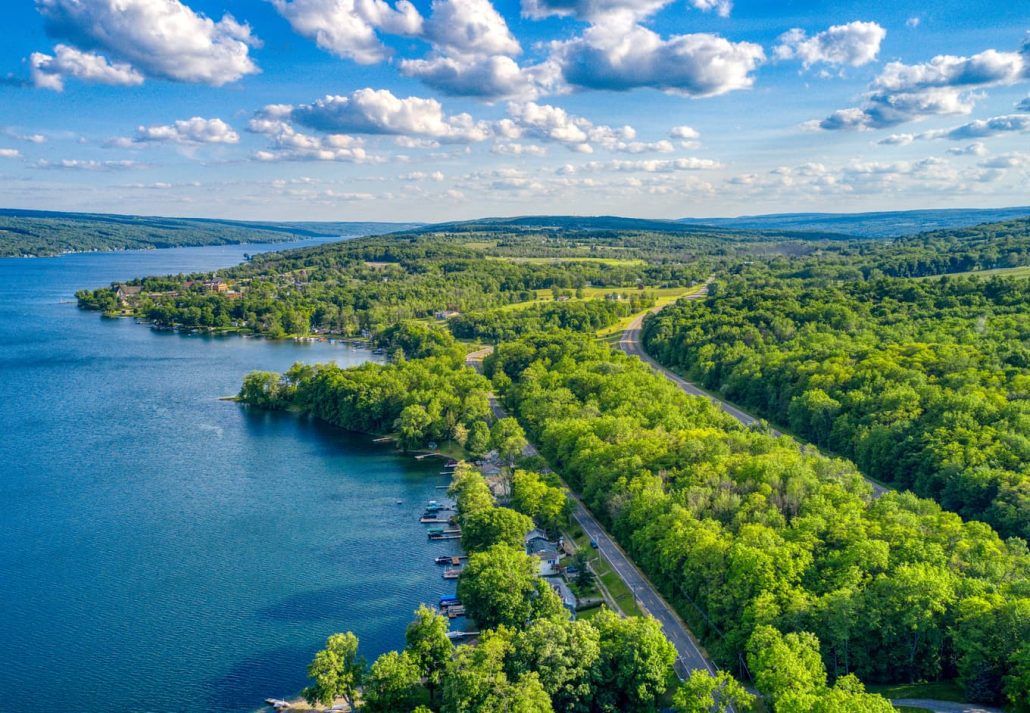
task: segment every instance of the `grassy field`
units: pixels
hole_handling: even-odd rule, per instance
[[[916,278],[921,280],[936,279],[940,279],[943,277],[957,277],[974,276],[989,277],[993,276],[1023,278],[1030,278],[1030,266],[1019,266],[1019,267],[972,271],[956,273],[950,273],[946,275],[935,275],[926,277]]]
[[[584,256],[537,257],[505,256],[486,256],[490,260],[499,260],[522,263],[535,264],[554,264],[566,262],[593,263],[611,266],[639,266],[647,263],[641,259],[608,258]]]
[[[908,684],[877,685],[873,684],[867,685],[867,690],[872,693],[877,693],[891,699],[924,699],[960,702],[964,702],[965,698],[962,688],[954,681],[945,681],[941,682],[935,682]]]
[[[686,295],[692,294],[701,289],[700,285],[692,287],[662,288],[651,290],[646,288],[644,292],[656,295],[656,303],[654,309],[660,309]],[[640,316],[641,312],[628,316],[616,323],[599,331],[597,334],[598,338],[616,342],[621,334],[636,317]]]

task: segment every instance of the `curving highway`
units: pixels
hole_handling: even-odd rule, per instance
[[[641,329],[644,318],[652,312],[648,312],[636,317],[627,327],[618,343],[619,349],[629,355],[636,356],[649,365],[657,372],[680,387],[685,393],[706,398],[745,426],[749,426],[757,422],[756,418],[736,407],[719,399],[661,365],[644,350],[641,340]],[[679,301],[693,301],[706,297],[710,281],[705,283],[699,291],[683,298]],[[878,497],[891,490],[876,482],[866,479],[873,491],[874,497]],[[771,433],[777,436],[782,435],[779,431],[771,428]],[[657,312],[660,308],[651,311]]]

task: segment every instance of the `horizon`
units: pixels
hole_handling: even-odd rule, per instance
[[[790,213],[860,213],[949,208],[958,201],[983,209],[1024,204],[1030,163],[1025,140],[1030,128],[1030,23],[1017,6],[974,7],[952,0],[930,6],[913,0],[872,6],[851,0],[770,6],[757,0],[620,0],[559,3],[554,0],[400,0],[371,12],[349,0],[246,3],[235,0],[133,0],[117,12],[104,0],[38,0],[0,10],[15,32],[0,53],[0,202],[27,209],[120,214],[128,204],[141,215],[214,216],[222,220],[452,222],[488,215],[645,215],[655,219],[738,217]]]

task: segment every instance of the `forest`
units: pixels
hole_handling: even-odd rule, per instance
[[[39,211],[0,209],[0,257],[30,257],[49,256],[72,252],[127,250],[249,243],[277,243],[317,237],[348,237],[407,228],[408,224],[368,223],[265,223],[241,221]]]
[[[1024,539],[1002,540],[989,526],[947,512],[934,502],[909,493],[890,493],[875,500],[853,464],[805,449],[794,440],[743,427],[703,399],[689,396],[639,362],[579,334],[549,333],[502,344],[485,365],[494,385],[551,465],[587,503],[679,611],[719,663],[745,681],[763,682],[746,653],[756,650],[755,637],[792,649],[817,650],[831,680],[846,681],[851,673],[866,683],[933,680],[958,676],[970,701],[1030,701],[1030,559]]]
[[[865,474],[932,499],[965,517],[988,522],[1004,536],[1030,536],[1030,280],[958,277],[916,281],[884,278],[819,286],[800,280],[784,280],[756,267],[720,282],[702,303],[680,303],[647,322],[643,339],[650,354],[699,383],[789,429],[802,438],[852,459]]]

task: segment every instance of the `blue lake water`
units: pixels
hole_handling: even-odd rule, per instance
[[[419,463],[361,436],[287,414],[255,412],[217,397],[235,393],[244,374],[253,369],[284,370],[296,361],[356,364],[372,357],[348,346],[162,333],[128,320],[110,320],[76,309],[73,291],[139,275],[215,269],[271,247],[248,245],[0,260],[0,710],[189,711],[255,711],[266,696],[293,696],[305,683],[305,664],[330,633],[350,629],[358,635],[367,658],[403,645],[403,631],[415,606],[454,591],[431,560],[451,543],[428,543],[417,517],[426,501],[439,495],[439,464]]]

